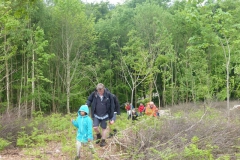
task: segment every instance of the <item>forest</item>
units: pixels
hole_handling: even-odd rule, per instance
[[[93,143],[97,153],[86,155],[84,150],[84,159],[107,160],[194,160],[231,160],[240,159],[240,127],[239,123],[240,71],[240,0],[127,0],[121,4],[113,4],[109,2],[89,3],[79,0],[0,0],[0,151],[0,159],[14,160],[33,159],[45,159],[49,160],[74,159],[75,155],[76,130],[69,120],[76,118],[76,113],[80,106],[86,103],[87,98],[95,89],[97,83],[103,83],[108,90],[117,96],[122,106],[127,102],[132,103],[136,107],[141,103],[145,104],[152,100],[161,111],[168,110],[170,114],[157,117],[139,116],[137,121],[128,120],[124,107],[113,126],[117,131],[116,135],[106,140],[107,146],[102,148]]]
[[[240,0],[234,0],[128,0],[121,4],[112,5],[108,2],[92,3],[85,3],[77,0],[1,0],[0,9],[0,114],[7,113],[13,110],[17,111],[19,116],[23,115],[30,116],[36,111],[47,113],[68,113],[75,112],[81,104],[85,104],[87,96],[95,89],[97,83],[103,83],[112,93],[116,94],[121,103],[130,102],[136,106],[141,102],[152,100],[158,105],[162,107],[191,102],[193,103],[202,102],[238,100],[240,93],[240,44]]]

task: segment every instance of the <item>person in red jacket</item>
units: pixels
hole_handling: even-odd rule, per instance
[[[141,116],[142,116],[144,112],[145,108],[143,104],[141,102],[138,108],[139,114]]]
[[[129,116],[131,112],[131,107],[129,103],[127,102],[125,106],[126,112],[127,110],[127,115]]]

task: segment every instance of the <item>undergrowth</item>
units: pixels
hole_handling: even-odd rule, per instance
[[[172,116],[160,117],[157,118],[144,116],[139,117],[138,121],[132,121],[127,119],[126,113],[124,113],[120,116],[117,116],[117,120],[115,124],[110,126],[111,129],[117,129],[117,134],[111,141],[110,145],[115,147],[114,153],[109,151],[104,153],[106,157],[112,154],[118,155],[118,159],[124,159],[143,160],[147,159],[152,160],[158,159],[167,160],[176,160],[180,159],[189,160],[199,160],[203,159],[212,160],[214,159],[221,160],[240,159],[240,129],[239,110],[232,113],[229,122],[225,114],[226,110],[220,110],[216,108],[199,106],[194,108],[185,106],[182,108],[179,106],[175,108],[171,107]],[[49,143],[53,142],[61,144],[61,152],[69,157],[69,159],[73,159],[76,151],[75,150],[76,129],[71,123],[69,119],[76,118],[76,114],[60,115],[62,114],[53,114],[49,116],[45,116],[40,112],[36,112],[33,119],[22,123],[22,126],[18,132],[16,140],[16,145],[24,149],[25,154],[37,157],[40,159],[48,159],[46,154],[42,154],[42,152],[47,153],[48,151]],[[0,150],[2,150],[11,143],[11,138],[0,138]],[[102,155],[94,155],[94,159],[100,160]]]

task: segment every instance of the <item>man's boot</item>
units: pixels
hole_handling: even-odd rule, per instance
[[[105,139],[102,139],[100,145],[100,147],[106,146],[106,142]]]
[[[100,143],[101,138],[101,134],[99,132],[97,135],[96,144]]]
[[[117,129],[113,129],[113,135],[115,136],[117,133]]]
[[[112,133],[110,133],[108,138],[112,138],[114,134]]]

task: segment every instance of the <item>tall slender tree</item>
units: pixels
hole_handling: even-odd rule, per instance
[[[58,71],[58,76],[61,77],[66,93],[66,104],[67,112],[70,113],[70,108],[71,88],[72,88],[79,83],[73,83],[74,81],[76,82],[82,78],[81,69],[81,65],[84,65],[84,60],[87,60],[86,54],[89,53],[88,50],[94,42],[93,19],[86,16],[85,11],[84,5],[77,0],[60,0],[56,2],[53,13],[54,14],[55,30],[53,31],[55,35],[54,39],[56,40],[56,48],[55,52],[57,53],[57,57],[60,63],[60,66],[56,66]]]

